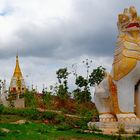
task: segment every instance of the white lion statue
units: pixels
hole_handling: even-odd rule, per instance
[[[118,19],[118,24],[117,22],[119,33],[118,38],[114,55],[114,59],[112,67],[112,70],[110,74],[106,74],[106,76],[102,82],[97,86],[95,88],[95,92],[94,96],[95,104],[99,113],[99,118],[101,122],[111,122],[118,121],[123,122],[121,121],[128,122],[135,122],[139,121],[140,115],[140,88],[139,84],[140,78],[140,18],[137,14],[137,12],[134,7],[131,6],[130,8],[126,8],[122,14],[119,14]]]

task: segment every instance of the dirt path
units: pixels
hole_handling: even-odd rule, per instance
[[[41,108],[37,108],[38,111],[43,112],[48,111],[49,112],[53,112],[59,114],[63,114],[67,117],[75,118],[82,119],[80,118],[84,118],[86,117],[81,117],[76,115],[66,114],[65,114],[61,111],[53,110],[43,109]]]

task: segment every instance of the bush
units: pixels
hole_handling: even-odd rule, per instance
[[[24,95],[25,101],[25,106],[28,107],[33,107],[33,108],[37,106],[37,101],[35,96],[35,92],[33,91],[26,91]]]
[[[91,125],[89,129],[93,131],[93,132],[97,131],[95,132],[102,132],[102,130],[101,130],[94,124],[95,125]]]
[[[48,112],[44,112],[43,111],[42,116],[41,118],[44,120],[46,119],[50,120],[54,120],[57,114],[54,112],[50,112],[46,111]]]
[[[29,118],[30,119],[36,120],[41,119],[39,117],[40,115],[38,114],[40,114],[38,110],[36,109],[24,109],[26,110],[22,110],[20,113],[21,116],[24,116]]]
[[[140,127],[139,129],[135,131],[135,134],[140,134]]]
[[[19,130],[12,130],[12,133],[15,134],[20,134],[22,132]]]
[[[126,134],[125,125],[126,124],[120,123],[118,126],[118,134]]]
[[[85,132],[83,130],[79,129],[75,131],[77,132],[75,133],[81,134],[85,134]]]
[[[36,109],[21,109],[11,108],[7,108],[5,107],[2,113],[8,115],[17,115],[25,117],[28,117],[30,119],[36,120],[40,119],[40,114],[38,110]]]
[[[11,108],[4,107],[3,112],[1,113],[8,115],[15,115],[19,113],[21,111],[19,109]]]
[[[0,114],[3,113],[4,107],[1,103],[0,106]]]
[[[0,129],[0,137],[3,137],[7,135],[7,132],[3,131],[5,130]]]
[[[42,134],[48,133],[48,132],[47,128],[43,125],[41,127],[37,129],[38,132]]]
[[[0,107],[0,112],[2,112],[2,114],[9,115],[17,115],[29,118],[29,119],[38,120],[45,120],[45,119],[57,121],[58,123],[63,121],[65,120],[64,116],[57,115],[55,112],[47,112],[49,111],[45,112],[41,112],[34,108],[26,109],[27,108],[23,109],[9,108],[8,108],[1,106]]]
[[[87,128],[87,122],[84,121],[84,119],[81,119],[74,122],[75,125],[81,127],[79,128],[85,129],[85,125]]]
[[[72,129],[72,127],[66,124],[62,124],[56,128],[58,131],[64,131]]]
[[[45,107],[50,108],[51,107],[52,95],[51,94],[53,93],[45,91],[42,93],[44,93],[43,96],[42,100],[43,98],[43,102],[45,106]]]
[[[0,137],[2,137],[6,136],[7,133],[2,131],[0,131]]]
[[[62,123],[66,121],[64,120],[66,120],[64,115],[56,115],[55,119],[55,123]]]

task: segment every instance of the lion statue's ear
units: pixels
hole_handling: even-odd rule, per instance
[[[129,13],[131,14],[132,20],[137,19],[137,12],[134,6],[131,6],[129,9]]]
[[[125,8],[123,13],[125,14],[129,14],[129,9],[127,8]]]
[[[118,17],[118,22],[121,23],[127,22],[129,20],[129,16],[126,14],[119,14]]]
[[[123,14],[119,14],[118,17],[118,22],[121,23],[123,22]]]

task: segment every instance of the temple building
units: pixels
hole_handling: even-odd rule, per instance
[[[19,65],[18,54],[16,57],[16,64],[15,68],[11,81],[9,89],[10,94],[21,94],[25,92],[26,88],[25,82]]]

